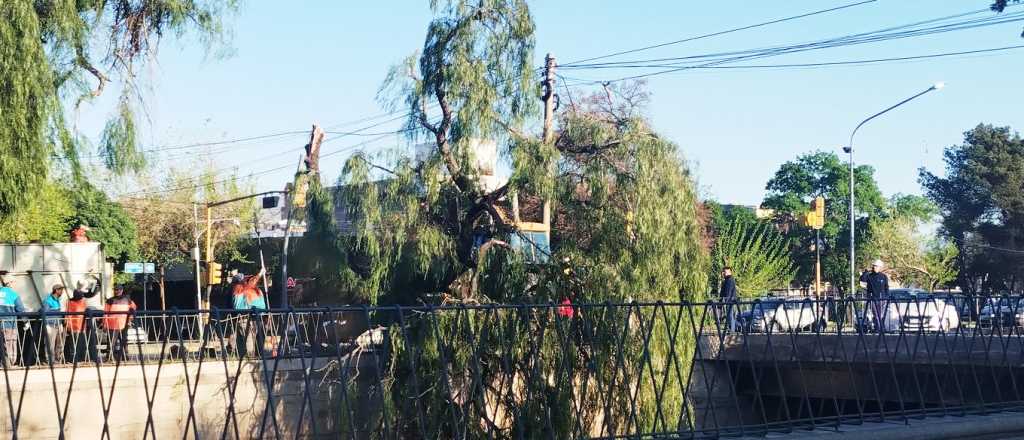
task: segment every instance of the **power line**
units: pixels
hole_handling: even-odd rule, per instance
[[[927,59],[1006,51],[1024,48],[1024,45],[998,47],[964,51],[908,56],[854,60],[833,61],[829,62],[799,63],[771,64],[725,66],[721,65],[703,66],[692,66],[692,69],[765,69],[810,67],[822,67],[867,64]],[[629,65],[592,67],[596,69],[621,68],[660,68],[674,66],[670,64],[652,64],[648,65]],[[586,82],[595,82],[595,80],[589,80],[578,78],[564,77],[568,79]]]
[[[700,35],[663,43],[632,49],[575,61],[558,66],[563,67],[575,64],[609,58],[668,46],[727,34],[766,26],[832,12],[875,2],[877,0],[866,0],[836,7],[814,11],[798,15],[763,22]]]
[[[278,137],[292,135],[307,133],[309,131],[287,131],[255,136],[218,141],[201,142],[181,145],[159,147],[141,151],[141,153],[149,153],[165,151],[177,150],[207,146],[212,146],[239,143],[244,142]],[[93,155],[87,155],[79,156],[82,158],[101,158],[107,156],[104,154],[95,154]]]
[[[347,136],[360,135],[362,131],[377,127],[397,120],[405,117],[408,115],[400,115],[400,116],[355,130],[350,132],[327,132],[339,135],[323,141],[325,143],[330,142]],[[257,162],[294,153],[302,149],[304,147],[293,147],[285,150],[255,159],[246,159],[246,162]],[[239,164],[228,166],[212,171],[211,175],[215,176],[236,169]],[[387,136],[404,132],[409,129],[400,129],[392,131],[375,133],[366,135],[379,136]],[[208,176],[196,176],[185,180],[191,181],[196,185],[201,186],[198,181]],[[146,190],[140,191],[145,192]]]
[[[870,43],[881,38],[887,39],[904,38],[912,36],[920,36],[912,33],[923,33],[927,35],[944,31],[960,30],[961,26],[992,24],[1002,24],[1008,18],[1015,22],[1020,13],[992,16],[955,22],[923,28],[921,26],[934,24],[988,12],[987,8],[960,13],[859,33],[800,43],[693,55],[586,64],[579,63],[562,65],[558,67],[565,69],[591,68],[601,66],[679,61],[703,62],[709,59],[721,59],[729,57],[744,55],[755,55],[778,50],[821,46],[826,47],[833,47],[837,45],[846,45],[857,42],[857,39],[871,39]]]
[[[135,198],[139,198],[133,196],[157,194],[187,190],[193,190],[209,186],[217,185],[230,182],[242,178],[251,178],[294,167],[296,165],[290,164],[284,165],[244,175],[236,175],[229,178],[208,183],[182,186],[157,190],[129,192],[121,195],[118,197]],[[343,153],[378,141],[390,136],[390,134],[386,134],[338,150],[333,152],[321,155],[321,159]],[[325,143],[332,140],[336,140],[338,138],[333,138],[324,141]]]
[[[921,25],[939,22],[954,18],[977,13],[978,11],[965,13],[918,22],[875,31],[856,34],[799,44],[712,54],[634,61],[634,63],[682,60],[690,59],[694,61],[705,60],[698,64],[684,65],[665,70],[623,77],[618,79],[594,82],[615,82],[643,78],[685,70],[705,68],[745,60],[770,57],[806,51],[914,37],[983,27],[1024,20],[1024,13],[1016,13],[1003,16],[968,20],[897,32],[892,30],[917,27]],[[622,65],[630,62],[616,62],[572,67],[579,69]]]

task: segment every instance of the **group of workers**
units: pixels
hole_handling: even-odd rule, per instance
[[[104,300],[98,280],[92,284],[80,279],[71,294],[65,299],[67,288],[62,284],[53,285],[48,295],[41,300],[42,317],[38,326],[26,325],[24,331],[19,332],[19,325],[26,316],[16,315],[29,312],[19,294],[4,280],[0,278],[0,361],[5,366],[24,365],[23,353],[24,347],[35,347],[35,363],[57,364],[67,362],[101,362],[99,337],[106,337],[107,359],[126,361],[128,352],[128,334],[137,306],[121,285],[113,287],[114,296]],[[242,357],[252,350],[260,350],[266,339],[263,318],[250,319],[248,315],[235,313],[226,316],[236,321],[235,325],[220,327],[234,328],[234,349]],[[226,307],[238,310],[266,310],[268,306],[265,296],[258,286],[259,275],[253,276],[237,275],[229,288],[231,302]],[[255,340],[249,339],[248,334],[255,334]]]
[[[64,301],[67,289],[63,284],[54,284],[49,293],[41,302],[41,308],[44,318],[39,328],[26,327],[31,331],[25,333],[36,337],[19,337],[19,317],[14,314],[29,312],[19,295],[7,282],[0,280],[0,313],[9,315],[0,317],[1,338],[0,351],[0,360],[9,366],[25,362],[21,358],[24,341],[32,341],[31,345],[36,348],[35,355],[36,361],[54,364],[66,362],[100,361],[98,350],[98,332],[104,331],[115,358],[125,359],[125,348],[126,332],[130,325],[136,306],[122,286],[115,286],[113,297],[103,300],[98,282],[90,286],[85,280],[80,280],[71,295]]]

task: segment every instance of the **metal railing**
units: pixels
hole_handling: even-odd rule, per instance
[[[711,438],[813,430],[835,430],[846,424],[904,421],[936,415],[952,416],[1022,409],[1024,385],[1024,302],[1015,297],[975,299],[925,296],[877,300],[805,299],[699,303],[484,305],[429,307],[361,307],[251,311],[220,310],[122,314],[126,325],[121,330],[113,314],[2,314],[4,399],[0,399],[0,436],[69,438],[459,438]]]

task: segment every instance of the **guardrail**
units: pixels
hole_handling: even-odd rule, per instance
[[[20,437],[373,438],[711,438],[839,428],[844,424],[1019,410],[1024,402],[1024,309],[1017,297],[995,298],[990,324],[960,313],[955,300],[926,296],[918,299],[743,301],[739,302],[612,304],[467,305],[434,307],[355,307],[299,310],[138,312],[130,317],[136,331],[111,330],[105,325],[113,315],[63,314],[0,314],[0,323],[17,323],[19,358],[2,362],[6,397],[0,400],[0,436]],[[49,337],[65,338],[61,351]],[[1003,305],[1014,317],[1003,322]]]

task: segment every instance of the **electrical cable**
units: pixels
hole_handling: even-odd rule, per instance
[[[698,40],[756,28],[818,15],[841,10],[875,2],[877,0],[865,0],[836,7],[814,11],[798,15],[758,23],[705,34],[685,38],[673,41],[626,50],[609,54],[588,58],[567,63],[564,65],[571,65],[609,58],[627,54],[639,52]]]
[[[182,186],[149,191],[138,191],[123,193],[118,197],[137,198],[133,196],[165,193],[184,190],[197,189],[213,185],[217,185],[230,182],[242,178],[250,178],[259,176],[294,167],[291,163],[284,165],[243,175],[238,175],[225,179],[208,183]],[[364,146],[381,140],[391,135],[385,134],[369,140],[342,148],[340,149],[320,156],[320,159],[332,156]],[[339,138],[332,138],[330,139],[324,139],[325,143]]]
[[[1006,51],[1024,48],[1024,45],[998,47],[963,51],[907,56],[883,58],[806,63],[763,64],[730,66],[726,65],[708,66],[692,66],[694,70],[707,69],[767,69],[838,66],[866,64],[873,64],[889,62],[918,60],[986,53]],[[653,65],[631,65],[615,66],[593,67],[595,69],[622,68],[656,68],[673,67],[669,64]],[[576,81],[596,81],[577,78],[563,77]]]

